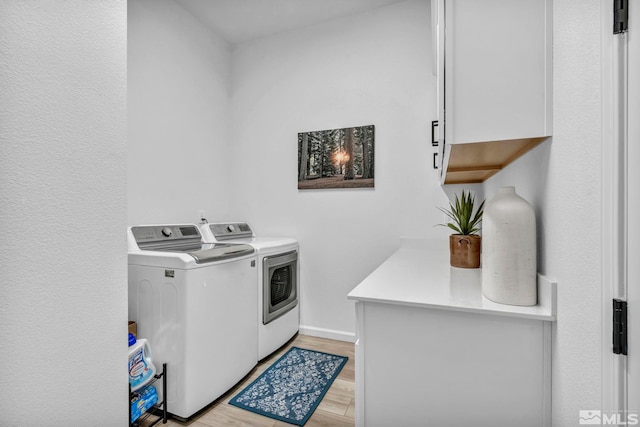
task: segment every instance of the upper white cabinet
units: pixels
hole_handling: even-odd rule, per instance
[[[552,135],[552,9],[551,0],[434,0],[435,25],[438,87],[439,123],[439,140],[442,160],[441,179],[443,183],[482,182],[511,162],[547,138]]]

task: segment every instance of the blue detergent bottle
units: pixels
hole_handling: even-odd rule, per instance
[[[131,391],[136,391],[153,379],[156,373],[156,369],[152,362],[150,345],[146,339],[138,339],[137,341],[134,335],[129,333],[129,360],[128,364],[129,376],[129,380],[131,387]]]

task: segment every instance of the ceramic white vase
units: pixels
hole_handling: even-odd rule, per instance
[[[496,196],[485,205],[482,223],[482,288],[484,296],[497,303],[522,306],[531,306],[537,304],[537,279],[536,224],[534,209],[527,201],[516,194],[515,187],[501,187]]]

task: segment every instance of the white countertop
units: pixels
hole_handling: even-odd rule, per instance
[[[549,321],[556,321],[556,283],[541,275],[538,276],[538,305],[525,307],[495,303],[482,295],[481,276],[481,269],[466,269],[451,267],[449,263],[448,241],[403,238],[401,247],[348,294],[347,298],[351,300],[412,306],[515,317]]]

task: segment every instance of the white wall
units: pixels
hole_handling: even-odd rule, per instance
[[[126,341],[127,319],[126,241],[124,231],[126,219],[126,1],[90,2],[74,0],[26,2],[19,0],[3,0],[0,4],[0,221],[3,230],[0,247],[0,389],[0,425],[13,426],[125,425],[127,417]]]
[[[225,218],[229,217],[230,171],[229,147],[230,143],[229,126],[230,49],[229,44],[213,33],[172,0],[130,0],[128,4],[128,124],[128,225],[175,222],[180,223],[199,221],[198,210],[204,209],[206,218]]]
[[[553,371],[553,426],[578,425],[578,410],[601,408],[601,264],[601,145],[602,141],[600,31],[600,2],[596,0],[554,0],[554,66],[553,139],[544,143],[485,183],[486,196],[490,199],[501,185],[515,185],[518,193],[535,206],[537,215],[539,251],[539,271],[558,280],[558,320],[554,326],[552,367]]]
[[[260,236],[292,236],[299,239],[301,247],[301,323],[314,332],[342,331],[337,335],[348,339],[355,331],[354,305],[346,300],[346,294],[399,246],[399,236],[442,236],[443,250],[448,250],[447,230],[432,227],[443,220],[435,206],[447,203],[432,168],[432,150],[430,142],[430,122],[435,116],[435,81],[431,71],[429,1],[412,0],[356,15],[234,46],[232,58],[232,124],[235,191],[231,199],[238,216],[252,223]],[[374,189],[311,190],[299,191],[297,187],[297,136],[299,132],[365,125],[375,124],[376,177]]]

